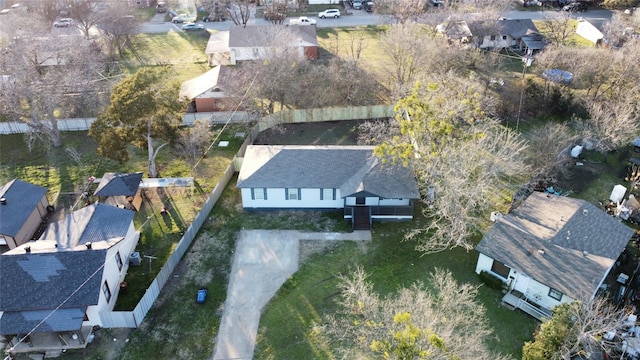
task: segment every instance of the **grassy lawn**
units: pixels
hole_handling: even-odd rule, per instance
[[[578,24],[578,20],[574,19],[570,19],[569,21],[567,33],[571,34],[567,38],[567,45],[577,47],[594,47],[594,44],[576,33],[576,28]],[[549,29],[545,21],[541,20],[534,20],[534,24],[539,31],[542,35],[547,36]]]

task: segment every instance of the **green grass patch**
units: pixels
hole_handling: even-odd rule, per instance
[[[569,35],[566,40],[566,45],[577,47],[594,47],[594,44],[576,33],[576,28],[579,20],[573,19],[569,19],[567,33],[571,35]],[[534,24],[541,34],[548,37],[550,30],[546,20],[533,20]]]

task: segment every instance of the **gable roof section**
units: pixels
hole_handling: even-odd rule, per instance
[[[373,156],[373,146],[273,146],[249,145],[246,150],[237,185],[238,188],[285,188],[289,187],[310,188],[340,188],[342,198],[363,191],[385,198],[419,198],[419,194],[413,173],[410,168],[388,164],[382,164],[381,160]]]
[[[53,240],[57,241],[58,249],[63,250],[72,250],[78,247],[81,249],[85,248],[84,244],[89,242],[93,243],[106,242],[110,244],[109,240],[115,239],[120,240],[126,236],[134,216],[134,212],[116,207],[99,203],[95,203],[67,215],[63,219],[49,225],[41,236],[40,240]]]
[[[25,334],[31,332],[58,332],[79,330],[82,326],[86,307],[78,308],[50,310],[20,311],[21,312],[4,312],[0,317],[0,334]]]
[[[534,33],[539,33],[538,29],[534,24],[531,19],[506,19],[504,20],[500,20],[498,23],[500,27],[500,33],[505,35],[509,35],[516,39],[522,38],[524,36]]]
[[[105,173],[94,193],[95,196],[131,196],[135,195],[142,180],[143,172],[139,172],[135,173]]]
[[[6,205],[0,205],[0,234],[12,236],[16,236],[19,231],[47,192],[46,188],[17,179],[15,179],[0,187],[0,198],[6,198]]]
[[[235,25],[230,28],[228,44],[229,48],[240,47],[275,47],[288,46],[299,47],[318,46],[315,26],[299,25],[263,25],[245,26]]]
[[[90,250],[79,252],[71,252],[67,251],[44,253],[27,253],[10,255],[4,254],[0,256],[0,311],[30,311],[54,309],[59,306],[63,308],[81,308],[98,303],[104,262],[106,257],[106,250]]]
[[[212,54],[222,52],[229,52],[229,43],[230,31],[218,31],[217,32],[213,32],[210,36],[205,50],[205,54]]]
[[[179,97],[182,98],[193,99],[211,89],[218,84],[219,75],[221,70],[222,65],[219,65],[201,75],[193,79],[187,81],[183,83],[180,90]]]
[[[624,249],[633,234],[633,230],[586,201],[570,198],[534,192],[517,209],[497,220],[476,248],[480,252],[528,276],[541,283],[556,289],[575,299],[593,295],[601,282]]]

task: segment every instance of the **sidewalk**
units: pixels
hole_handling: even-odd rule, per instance
[[[238,359],[253,359],[254,350],[261,312],[283,283],[298,270],[299,240],[353,241],[371,241],[371,231],[357,231],[350,233],[306,233],[290,230],[243,230],[240,234],[232,267],[224,310],[212,360]]]

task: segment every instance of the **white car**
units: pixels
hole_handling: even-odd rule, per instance
[[[318,17],[322,19],[329,18],[339,18],[341,14],[339,9],[328,9],[324,11],[319,13],[318,16]]]
[[[54,27],[69,27],[74,25],[74,20],[70,18],[62,18],[58,20],[57,20],[53,23]]]
[[[196,18],[187,14],[180,14],[172,18],[172,22],[175,23],[195,22]]]
[[[307,17],[303,16],[302,16],[297,19],[291,19],[290,21],[290,25],[316,25],[316,21],[315,19],[311,19]]]
[[[182,25],[181,29],[185,31],[195,31],[204,30],[204,25],[200,24],[192,23],[187,23],[183,25]]]

